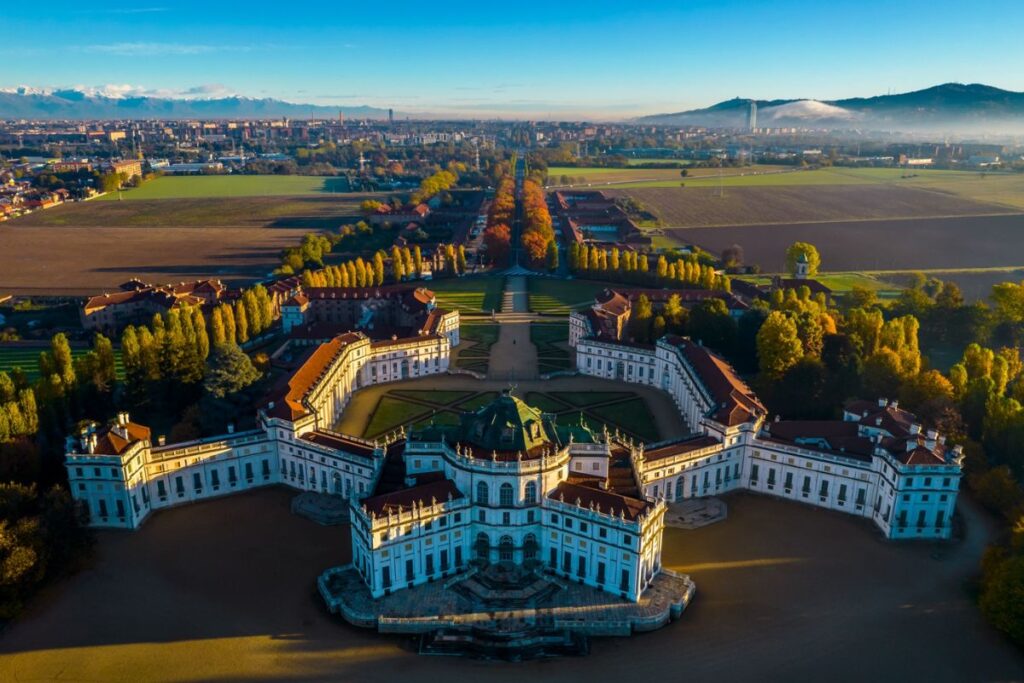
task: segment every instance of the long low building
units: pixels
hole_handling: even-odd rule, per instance
[[[91,526],[137,529],[153,510],[272,484],[286,484],[297,489],[329,493],[353,499],[372,493],[391,439],[369,441],[331,431],[352,395],[359,388],[386,382],[447,372],[451,347],[447,336],[439,335],[374,342],[361,333],[347,333],[317,347],[292,375],[280,383],[259,411],[257,429],[171,445],[152,437],[148,427],[131,422],[127,413],[121,413],[115,422],[102,428],[90,427],[67,443],[65,463],[72,493],[87,511]]]
[[[897,401],[853,401],[845,406],[842,421],[769,421],[765,407],[722,358],[689,339],[666,336],[653,345],[629,344],[591,337],[574,340],[577,370],[583,374],[652,386],[669,393],[692,434],[678,441],[648,444],[638,459],[638,472],[645,497],[675,501],[745,489],[869,518],[889,538],[949,538],[963,461],[962,448],[949,446],[936,431],[923,429],[913,414],[899,408]]]

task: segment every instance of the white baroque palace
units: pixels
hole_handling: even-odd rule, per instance
[[[577,368],[581,373],[660,388],[671,396],[692,434],[682,439],[643,445],[617,433],[595,432],[582,425],[561,425],[506,391],[491,403],[461,416],[459,424],[432,424],[373,442],[331,431],[354,390],[374,384],[447,372],[451,332],[373,342],[361,333],[345,333],[319,345],[258,411],[257,429],[179,444],[153,443],[148,429],[121,413],[113,423],[69,439],[66,461],[71,488],[95,526],[138,528],[153,510],[270,484],[337,495],[350,501],[353,565],[374,597],[462,572],[474,560],[528,564],[636,602],[660,570],[665,509],[669,502],[745,489],[869,518],[888,538],[949,538],[961,471],[961,453],[933,431],[922,430],[912,414],[885,400],[848,403],[841,421],[769,421],[764,406],[723,359],[685,338],[667,337],[648,347],[591,337],[574,338]]]

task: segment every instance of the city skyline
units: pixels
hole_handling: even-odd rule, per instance
[[[290,15],[254,5],[224,8],[214,15],[192,2],[84,10],[70,3],[56,3],[45,17],[24,6],[9,9],[7,43],[0,51],[8,66],[0,87],[80,88],[110,95],[203,98],[233,95],[330,106],[374,105],[412,116],[617,119],[703,107],[734,97],[836,99],[916,90],[947,82],[980,82],[1011,90],[1024,90],[1024,53],[1009,35],[991,34],[994,19],[1007,26],[1024,17],[1021,6],[995,1],[981,11],[951,3],[902,2],[895,5],[833,3],[826,9],[798,0],[771,7],[737,0],[717,3],[655,3],[636,9],[600,2],[503,13],[458,2],[426,12],[412,5],[394,5],[386,17],[363,7],[338,9],[318,2]],[[977,35],[975,29],[987,32],[984,55],[964,36]],[[992,54],[999,54],[1002,78],[992,79]]]

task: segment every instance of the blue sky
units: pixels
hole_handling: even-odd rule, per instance
[[[1024,91],[1024,1],[785,0],[565,1],[507,3],[453,1],[440,3],[321,1],[232,3],[152,0],[112,2],[9,2],[0,15],[0,86],[93,87],[110,91],[196,97],[228,93],[331,105],[372,104],[415,114],[535,117],[582,116],[610,118],[702,107],[732,97],[808,97],[827,99],[912,90],[948,81],[979,82]]]

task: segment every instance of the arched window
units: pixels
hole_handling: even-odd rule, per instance
[[[525,536],[523,548],[524,552],[524,560],[536,560],[539,548],[536,537],[533,533],[530,533]]]
[[[501,536],[499,543],[499,560],[503,562],[513,562],[514,546],[511,536]]]
[[[477,535],[474,545],[476,556],[480,559],[486,561],[489,559],[490,542],[488,536],[482,532]]]
[[[526,483],[524,499],[526,504],[537,504],[537,488],[536,483],[531,481]]]
[[[506,482],[501,485],[499,491],[499,504],[502,506],[512,506],[514,503],[514,494],[512,485]]]
[[[476,492],[476,503],[480,505],[489,505],[489,489],[487,483],[483,481],[477,483]]]

